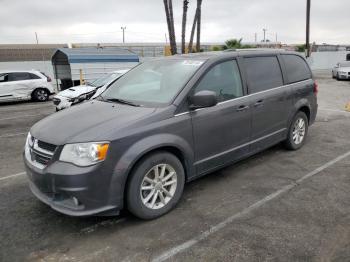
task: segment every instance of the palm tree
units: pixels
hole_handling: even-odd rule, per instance
[[[182,43],[181,50],[182,48],[182,53],[183,55],[186,51],[185,41],[186,35],[186,31],[187,15],[189,0],[184,0],[183,3],[183,10],[182,27]]]
[[[201,39],[200,41],[201,35],[201,10],[202,0],[197,0],[197,11],[198,9],[197,18],[197,36],[196,51],[199,52],[200,52],[200,45]]]
[[[226,48],[229,49],[237,49],[242,47],[242,38],[238,39],[239,40],[235,39],[231,39],[226,41],[225,44]]]
[[[165,11],[167,22],[168,29],[170,42],[171,51],[172,55],[176,54],[177,53],[176,42],[174,25],[173,10],[172,4],[172,0],[163,0],[164,4]]]
[[[197,23],[197,17],[198,9],[197,9],[195,14],[193,24],[192,26],[190,39],[188,48],[189,53],[192,53],[193,51],[193,41],[196,27]]]
[[[197,6],[195,15],[192,27],[189,45],[189,52],[193,52],[193,41],[196,28],[197,26],[197,36],[196,51],[199,52],[200,52],[200,48],[201,26],[201,8],[202,0],[197,0]]]

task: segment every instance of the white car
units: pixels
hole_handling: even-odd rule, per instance
[[[31,100],[43,102],[48,100],[50,95],[54,93],[54,88],[51,83],[51,78],[47,76],[43,73],[38,71],[18,71],[0,71],[0,102],[7,102],[21,100]]]
[[[55,96],[53,98],[53,102],[56,107],[56,112],[61,110],[72,106],[80,103],[86,100],[92,99],[98,96],[103,92],[113,83],[124,74],[131,69],[124,69],[122,70],[118,70],[107,75],[92,82],[85,85],[76,86],[60,92]]]
[[[332,77],[337,79],[338,80],[346,79],[350,79],[350,61],[345,61],[343,62],[339,62],[332,70]]]

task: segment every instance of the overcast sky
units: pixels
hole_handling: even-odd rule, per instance
[[[40,43],[108,42],[113,43],[122,42],[121,26],[126,26],[126,42],[165,42],[165,35],[167,29],[164,11],[163,0],[21,0],[0,0],[0,44],[9,43],[35,43],[35,32],[38,32]],[[275,41],[277,32],[279,42],[288,43],[303,43],[305,36],[305,16],[306,0],[203,0],[202,11],[202,42],[223,42],[230,38],[243,38],[243,42],[252,42],[256,32],[260,41],[263,37],[262,28],[268,29],[267,36],[271,41]],[[346,43],[350,44],[350,22],[348,6],[349,0],[312,0],[311,40],[320,43],[331,43],[335,44]],[[173,0],[177,40],[180,41],[182,12],[182,0]],[[190,0],[187,31],[188,36],[192,23],[197,0]]]

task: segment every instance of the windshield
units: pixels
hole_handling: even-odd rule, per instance
[[[101,78],[99,78],[91,82],[90,85],[97,87],[99,87],[103,86],[108,83],[112,81],[118,77],[119,77],[123,74],[121,73],[111,73]]]
[[[158,60],[148,61],[136,67],[130,71],[122,78],[110,86],[109,88],[101,97],[107,100],[118,99],[128,101],[141,105],[153,104],[160,105],[168,105],[172,100],[184,86],[192,76],[205,61],[199,60],[186,60],[168,59],[166,60]]]

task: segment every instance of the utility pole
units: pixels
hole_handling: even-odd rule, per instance
[[[311,50],[310,49],[310,18],[311,4],[311,0],[307,0],[306,17],[306,57],[310,57]]]
[[[36,44],[39,44],[38,36],[37,32],[35,32],[36,42]]]
[[[168,38],[166,32],[165,34],[165,38],[166,46],[168,43]]]
[[[267,29],[263,29],[264,34],[264,38],[263,42],[266,42],[266,33]]]
[[[125,42],[125,34],[126,26],[122,27],[121,28],[123,32],[123,45]]]
[[[257,43],[257,33],[255,33],[255,43]]]

